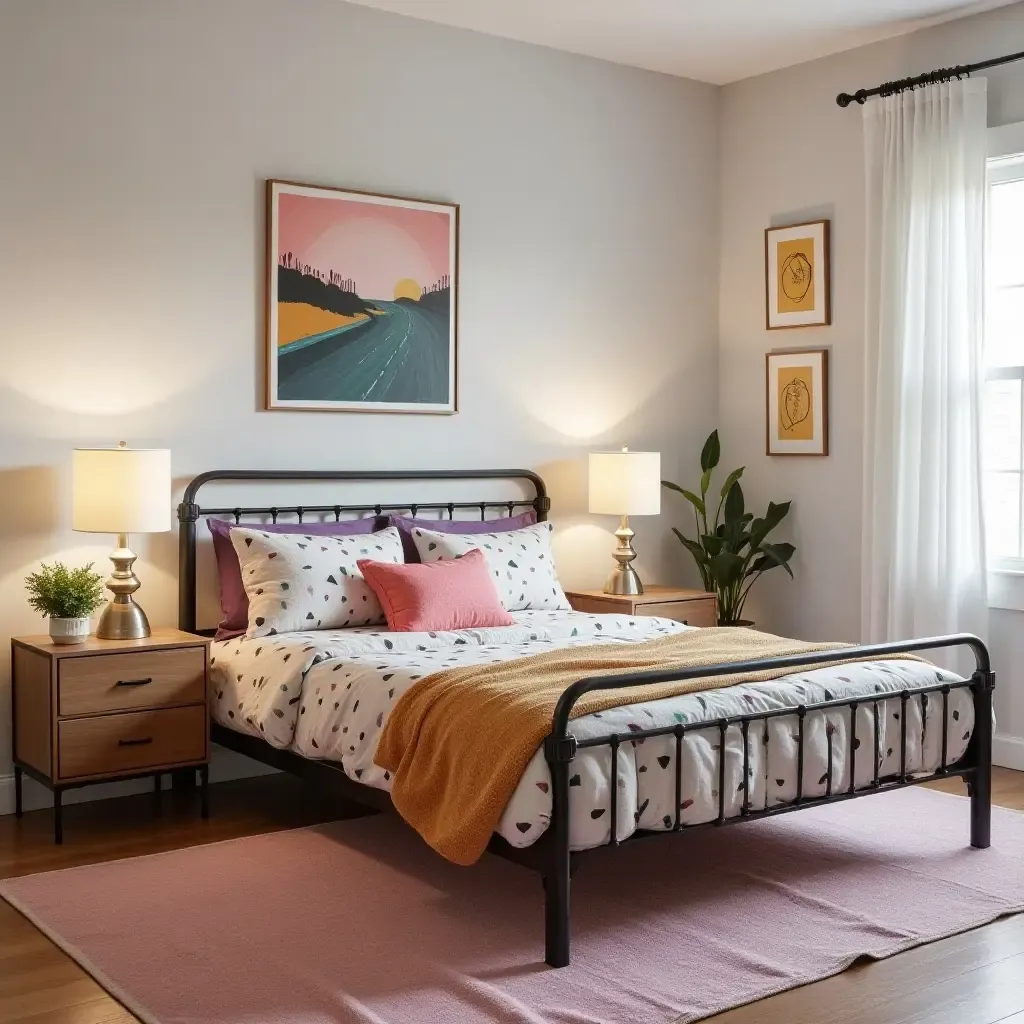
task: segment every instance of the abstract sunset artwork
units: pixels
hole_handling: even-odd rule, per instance
[[[767,389],[767,433],[766,450],[768,455],[828,455],[828,352],[825,348],[768,353],[766,361]]]
[[[766,230],[766,325],[768,329],[778,329],[827,325],[831,323],[830,293],[830,221],[824,220]]]
[[[375,412],[455,413],[457,406],[457,289],[458,205],[274,181],[268,181],[267,408]]]

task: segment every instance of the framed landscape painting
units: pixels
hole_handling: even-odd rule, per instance
[[[829,441],[828,406],[828,351],[824,349],[770,352],[766,358],[766,394],[767,426],[766,454],[771,455],[828,455]]]
[[[827,325],[831,324],[830,287],[830,223],[827,219],[765,230],[766,283],[766,325],[768,330]]]
[[[278,409],[450,414],[457,411],[458,205],[439,203],[272,180],[268,181],[267,314],[267,408]]]

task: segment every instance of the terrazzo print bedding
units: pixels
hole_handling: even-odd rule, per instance
[[[380,789],[391,789],[391,776],[372,761],[386,715],[409,686],[427,674],[455,666],[503,661],[561,647],[642,641],[691,628],[667,619],[563,612],[514,611],[517,626],[435,633],[388,633],[374,627],[300,633],[257,639],[238,638],[213,645],[211,658],[215,721],[306,756],[340,762],[349,778]],[[876,661],[842,666],[608,710],[575,720],[570,727],[578,739],[683,724],[689,728],[682,745],[683,782],[679,816],[685,825],[713,820],[718,814],[720,731],[692,727],[721,717],[886,692],[958,679],[951,673],[917,661]],[[670,736],[621,744],[618,753],[617,838],[624,839],[638,829],[663,830],[674,825],[676,740]],[[795,799],[798,721],[795,713],[749,727],[750,806],[756,811]],[[584,850],[610,840],[611,753],[607,746],[579,751],[572,765],[571,845]],[[804,795],[825,796],[829,778],[829,747],[833,792],[850,786],[850,711],[808,713],[805,722]],[[506,809],[497,832],[515,847],[529,846],[547,830],[551,812],[550,773],[541,750],[536,752]],[[941,696],[926,696],[907,701],[907,770],[912,773],[934,772],[941,760]],[[901,700],[897,697],[879,703],[880,778],[900,772]],[[725,745],[725,807],[728,817],[741,814],[744,739],[739,725],[729,727]],[[956,690],[948,695],[948,763],[964,755],[973,727],[973,704],[969,692]],[[857,712],[856,787],[867,788],[874,779],[871,707],[863,706]]]

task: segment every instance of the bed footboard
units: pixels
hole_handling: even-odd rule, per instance
[[[653,683],[715,677],[743,672],[782,668],[798,669],[827,660],[827,651],[686,670],[669,670],[585,678],[568,687],[558,702],[544,748],[552,779],[552,815],[550,827],[542,839],[545,904],[545,961],[554,968],[568,965],[570,956],[570,877],[578,855],[570,852],[570,767],[579,749],[606,745],[611,749],[611,828],[609,845],[621,845],[617,835],[618,745],[651,737],[675,736],[676,809],[674,826],[665,832],[636,832],[629,840],[719,826],[766,817],[954,776],[965,778],[970,796],[970,845],[986,849],[990,843],[993,674],[987,649],[980,639],[968,633],[948,636],[838,649],[843,659],[870,660],[898,654],[967,646],[973,651],[977,668],[969,679],[768,711],[600,737],[579,741],[567,730],[574,705],[585,693]],[[907,715],[901,713],[900,770],[895,777],[879,778],[878,704],[888,700],[901,700],[904,708],[912,697],[934,694],[941,695],[943,724],[940,767],[930,775],[907,774]],[[752,723],[763,723],[782,716],[795,716],[798,722],[796,800],[760,810],[750,808],[748,732]],[[805,797],[803,792],[805,720],[809,713],[844,708],[850,710],[850,782],[840,791],[833,791],[831,743],[829,744],[825,796]],[[681,749],[685,733],[720,729],[718,816],[707,824],[685,825],[679,820],[682,773]],[[948,764],[948,698],[953,689],[971,689],[976,720],[967,751],[955,764]],[[726,733],[731,725],[742,729],[744,751],[742,804],[739,816],[727,817],[725,803]],[[874,724],[874,776],[867,788],[856,787],[857,709],[871,705]]]

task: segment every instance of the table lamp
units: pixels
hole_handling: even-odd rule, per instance
[[[73,456],[73,529],[80,532],[111,533],[118,535],[117,548],[110,555],[114,568],[105,585],[115,595],[101,614],[96,631],[97,637],[107,639],[137,639],[151,636],[146,614],[131,596],[142,586],[132,570],[136,556],[128,545],[128,534],[165,532],[171,529],[171,488],[170,451],[164,449],[134,450],[122,441],[116,449],[75,449]]]
[[[636,572],[630,564],[637,554],[631,544],[634,534],[629,525],[629,515],[659,515],[661,490],[660,452],[631,452],[624,446],[621,451],[591,453],[589,457],[589,511],[593,514],[621,515],[620,527],[614,532],[619,544],[613,553],[619,564],[609,577],[604,588],[604,593],[622,595],[643,595],[643,586]]]

